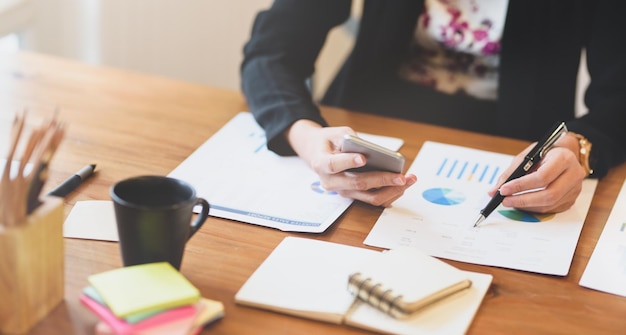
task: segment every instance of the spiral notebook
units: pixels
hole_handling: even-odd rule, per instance
[[[361,264],[358,271],[351,274],[348,279],[348,291],[363,301],[396,318],[405,318],[425,307],[471,286],[472,282],[468,273],[460,270],[444,262],[420,252],[416,248],[402,247],[374,255],[365,263]]]
[[[420,253],[416,249],[394,250],[385,252],[299,237],[286,237],[248,279],[235,296],[236,303],[305,318],[350,326],[390,334],[462,334],[466,332],[492,280],[491,275],[459,270],[438,259]],[[352,276],[354,285],[357,278],[367,279],[352,288],[353,294],[349,289],[349,281]],[[381,291],[379,295],[365,288],[371,283]],[[401,303],[401,295],[407,298],[405,304]],[[411,306],[416,308],[406,310],[400,306]]]

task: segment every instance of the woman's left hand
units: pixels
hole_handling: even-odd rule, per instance
[[[578,140],[572,136],[566,134],[544,156],[530,173],[522,177],[504,183],[508,177],[523,160],[525,156],[535,144],[528,147],[514,158],[513,162],[501,175],[495,187],[489,191],[489,195],[493,196],[499,188],[501,194],[505,197],[501,205],[532,212],[543,213],[561,212],[570,208],[575,202],[582,189],[582,182],[588,176],[579,162],[578,157],[579,147]]]

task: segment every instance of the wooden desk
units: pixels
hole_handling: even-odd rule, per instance
[[[245,101],[240,93],[112,69],[92,67],[68,61],[31,54],[0,55],[0,133],[4,141],[15,111],[26,106],[29,110],[29,126],[35,125],[56,106],[61,107],[60,118],[69,124],[68,133],[52,163],[50,177],[45,192],[88,163],[96,163],[98,173],[67,198],[66,214],[76,201],[94,199],[109,200],[109,187],[115,182],[130,176],[146,174],[166,175],[238,112],[246,109]],[[568,277],[557,277],[449,261],[458,268],[494,274],[494,281],[469,330],[469,334],[601,334],[623,333],[626,323],[626,298],[582,288],[578,283],[626,175],[626,164],[613,171],[599,183]],[[234,295],[247,278],[285,236],[294,234],[212,217],[188,244],[181,271],[206,297],[223,301],[226,309],[226,317],[201,334],[359,334],[361,330],[292,317],[234,304]],[[89,275],[122,266],[117,243],[71,239],[66,239],[66,299],[45,319],[31,330],[31,334],[92,334],[96,318],[79,304],[78,297]],[[511,154],[515,154],[529,143],[333,109],[324,108],[324,115],[332,125],[349,125],[359,131],[399,137],[407,141],[401,151],[411,162],[426,139]],[[325,234],[303,234],[307,237],[360,246],[383,209],[356,202]],[[7,142],[0,142],[3,151]]]

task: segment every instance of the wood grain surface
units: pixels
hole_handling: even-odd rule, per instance
[[[16,111],[26,107],[30,111],[26,128],[36,126],[56,108],[60,108],[59,119],[67,123],[66,135],[51,163],[49,180],[43,191],[49,190],[86,164],[97,163],[96,174],[66,198],[65,215],[78,200],[109,200],[109,188],[117,181],[132,176],[149,174],[166,175],[238,112],[248,110],[242,93],[109,68],[98,67],[31,53],[0,55],[0,152],[6,148],[5,138]],[[451,261],[447,262],[462,269],[493,274],[494,280],[469,330],[470,334],[619,334],[626,330],[626,298],[583,288],[578,283],[626,175],[626,165],[621,165],[599,182],[569,273],[565,278]],[[225,318],[204,330],[201,334],[363,334],[367,332],[345,326],[332,325],[236,305],[234,295],[247,278],[285,236],[294,235],[364,247],[362,243],[383,209],[355,202],[338,221],[322,234],[287,233],[268,228],[212,217],[188,243],[181,271],[207,298],[221,300],[225,305]],[[93,334],[97,319],[79,304],[78,297],[89,275],[122,266],[117,243],[74,239],[65,239],[65,300],[31,330],[29,334]],[[406,142],[400,151],[410,165],[424,141],[431,140],[514,155],[530,143],[522,141],[485,135],[325,107],[322,112],[331,125],[349,125],[358,131],[403,138]]]

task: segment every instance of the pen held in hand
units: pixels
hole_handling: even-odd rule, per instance
[[[76,173],[67,179],[58,186],[52,190],[47,194],[50,196],[65,197],[77,188],[80,184],[94,173],[96,165],[95,164],[91,164],[84,167]]]
[[[531,149],[520,164],[504,183],[521,177],[529,173],[534,166],[540,161],[548,150],[567,132],[567,128],[564,122],[559,122]],[[486,206],[481,210],[479,215],[474,224],[475,228],[481,223],[502,203],[504,197],[499,190],[496,193]]]

